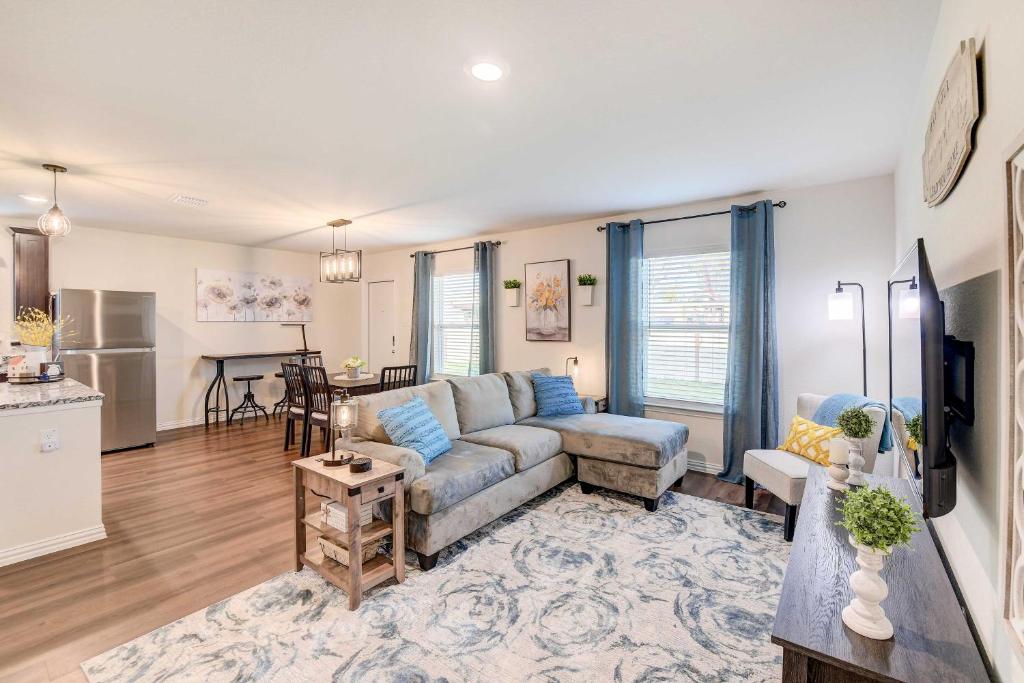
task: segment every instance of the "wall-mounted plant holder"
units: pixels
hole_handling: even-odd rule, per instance
[[[520,288],[516,288],[512,289],[504,289],[505,302],[508,307],[518,307],[520,304]]]
[[[578,292],[581,303],[585,306],[593,306],[594,298],[594,293],[595,285],[580,285],[578,288]]]

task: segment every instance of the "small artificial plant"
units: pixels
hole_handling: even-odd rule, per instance
[[[864,439],[870,436],[874,427],[874,421],[868,413],[861,408],[847,408],[838,416],[836,425],[848,439]]]
[[[587,273],[577,275],[577,282],[579,286],[591,286],[596,285],[597,279],[595,275]]]
[[[889,490],[881,486],[874,487],[866,486],[849,492],[838,505],[844,519],[836,524],[848,530],[856,543],[888,554],[894,546],[908,545],[912,534],[919,530],[916,516],[906,501],[893,495]]]
[[[54,335],[63,333],[63,337],[69,337],[73,334],[64,329],[72,319],[68,316],[51,320],[48,314],[39,309],[31,307],[21,307],[14,323],[15,334],[22,345],[45,347],[51,346]]]
[[[342,364],[342,367],[347,368],[359,368],[365,366],[367,362],[356,356],[345,359]]]
[[[521,281],[517,279],[508,279],[503,281],[503,285],[504,289],[519,289],[522,285]]]
[[[922,417],[919,413],[911,419],[907,424],[907,430],[910,438],[907,445],[912,450],[917,450],[923,442],[923,421]]]

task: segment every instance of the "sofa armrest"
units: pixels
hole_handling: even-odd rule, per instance
[[[584,396],[579,400],[581,400],[585,414],[597,414],[597,406],[596,402],[594,398],[589,396]]]
[[[348,446],[350,450],[365,456],[381,460],[403,467],[405,471],[405,482],[407,486],[425,474],[425,464],[423,458],[417,451],[410,449],[360,438],[354,438]]]

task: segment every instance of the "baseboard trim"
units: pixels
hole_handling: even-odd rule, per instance
[[[157,423],[156,428],[157,431],[163,431],[185,427],[196,426],[204,423],[204,419],[201,417],[194,417],[190,418],[175,420],[171,420]]]
[[[691,471],[715,475],[721,471],[722,467],[719,463],[709,463],[706,461],[699,461],[689,460],[687,466],[687,471]]]
[[[6,549],[0,551],[0,567],[6,566],[91,542],[104,539],[107,537],[104,525],[100,525],[40,540]]]

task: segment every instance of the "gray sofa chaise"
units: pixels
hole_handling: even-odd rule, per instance
[[[659,496],[686,473],[688,429],[685,425],[657,420],[596,413],[592,400],[584,399],[585,414],[556,417],[537,417],[531,370],[453,379],[359,397],[358,421],[350,448],[357,452],[405,467],[407,547],[416,551],[422,569],[432,569],[441,549],[573,476],[574,467],[584,493],[603,487],[643,497],[648,511],[656,511]],[[416,396],[422,398],[452,441],[452,450],[426,465],[418,452],[392,445],[376,415],[380,410],[401,404]]]

